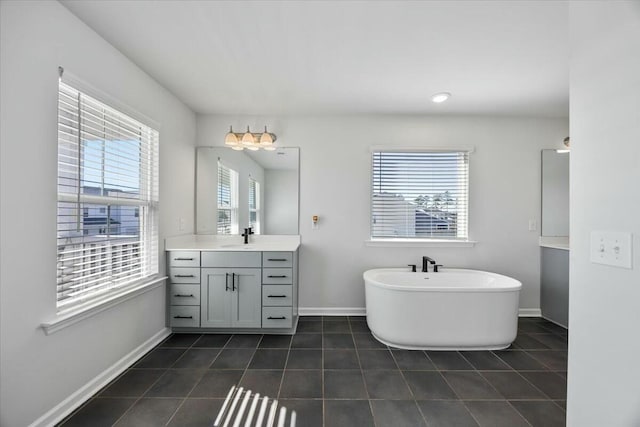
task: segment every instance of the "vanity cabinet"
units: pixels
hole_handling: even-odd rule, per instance
[[[201,327],[261,327],[261,310],[262,306],[261,295],[261,268],[202,268],[201,295],[202,299],[201,310]]]
[[[174,251],[169,253],[168,260],[169,282],[168,293],[170,325],[173,327],[200,327],[200,299],[201,295],[200,288],[200,251]]]

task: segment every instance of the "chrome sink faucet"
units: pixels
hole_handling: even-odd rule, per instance
[[[437,264],[436,263],[436,261],[427,256],[423,256],[422,263],[422,272],[428,272],[428,265],[429,263],[433,265]]]

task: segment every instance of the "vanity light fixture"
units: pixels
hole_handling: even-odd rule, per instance
[[[569,136],[565,138],[564,139],[563,144],[565,145],[566,149],[557,149],[556,152],[559,153],[569,153],[570,151],[570,138]]]
[[[247,131],[243,133],[238,133],[234,132],[231,126],[229,131],[225,136],[225,145],[231,147],[232,149],[240,151],[246,149],[253,151],[259,150],[261,148],[268,151],[272,151],[276,149],[274,143],[277,138],[275,134],[268,132],[266,125],[263,133],[251,133],[249,126],[247,126]]]
[[[450,98],[451,94],[447,92],[440,92],[442,93],[437,93],[431,96],[431,98],[432,102],[436,103],[440,103],[444,102]]]

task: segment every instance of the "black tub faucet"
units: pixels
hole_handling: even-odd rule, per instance
[[[437,264],[436,263],[435,260],[432,259],[426,256],[423,256],[422,268],[422,272],[428,272],[428,263],[430,263],[433,265]]]

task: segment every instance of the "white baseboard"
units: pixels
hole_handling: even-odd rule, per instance
[[[145,354],[161,342],[172,333],[170,328],[164,328],[135,349],[112,365],[49,411],[32,423],[29,427],[47,427],[52,426],[61,421],[74,410],[79,407],[101,389],[132,365]]]
[[[519,311],[519,317],[540,317],[542,316],[541,309],[539,308],[520,308]]]
[[[363,307],[298,307],[299,315],[304,316],[320,315],[327,316],[364,316],[366,313],[366,309]]]

